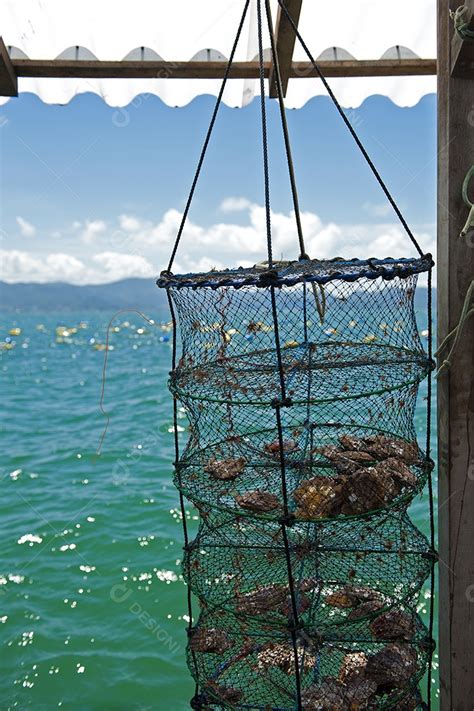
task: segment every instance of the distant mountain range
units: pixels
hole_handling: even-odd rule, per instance
[[[8,284],[0,281],[0,310],[9,312],[22,311],[35,311],[39,312],[85,310],[116,310],[129,308],[133,309],[164,312],[168,307],[165,291],[157,288],[154,279],[132,278],[108,284],[79,286],[61,282],[43,284],[31,283]],[[416,291],[415,308],[423,311],[426,306],[426,288],[420,287]]]
[[[0,310],[9,312],[20,311],[36,311],[40,312],[55,311],[90,310],[117,310],[125,308],[153,311],[162,311],[167,309],[167,301],[165,292],[158,288],[153,279],[133,278],[109,284],[78,286],[60,282],[42,284],[34,283],[20,283],[10,284],[0,281]]]

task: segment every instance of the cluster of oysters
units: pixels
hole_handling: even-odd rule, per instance
[[[386,507],[404,491],[416,489],[418,479],[409,467],[419,462],[419,451],[416,444],[378,434],[361,438],[350,435],[339,436],[339,445],[329,445],[317,448],[312,453],[323,456],[329,467],[336,472],[335,476],[322,475],[303,480],[294,493],[294,498],[297,504],[296,517],[303,520],[319,519],[341,515],[360,515]]]
[[[340,666],[338,676],[325,676],[303,689],[301,698],[303,711],[375,711],[379,706],[381,698],[388,694],[397,694],[399,700],[396,707],[399,711],[416,711],[417,701],[410,689],[411,678],[417,672],[418,656],[413,646],[400,642],[392,642],[371,653],[358,651],[346,653]],[[261,675],[277,670],[290,677],[294,672],[294,648],[289,642],[268,642],[262,645],[248,643],[246,650],[239,650],[238,657],[242,658],[252,653],[256,661],[252,662],[253,670]],[[221,654],[228,651],[233,645],[225,631],[212,628],[201,628],[192,636],[190,646],[193,651]],[[238,703],[243,693],[238,689],[211,681],[207,687],[211,695],[231,704]],[[300,670],[310,672],[318,665],[318,652],[299,644],[296,648]]]
[[[400,711],[415,711],[419,704],[409,685],[417,670],[418,656],[412,644],[415,633],[415,619],[407,612],[398,608],[386,609],[386,602],[380,593],[368,587],[352,585],[331,588],[323,597],[326,606],[345,611],[348,623],[368,618],[368,630],[373,641],[384,645],[372,653],[358,651],[345,654],[338,676],[325,676],[303,689],[301,698],[303,711],[370,711],[379,708],[382,696],[395,693],[399,698],[396,708]],[[292,494],[296,505],[295,518],[302,520],[322,519],[342,515],[361,515],[387,506],[404,491],[412,491],[418,486],[417,478],[410,467],[420,463],[420,452],[415,443],[379,434],[360,437],[346,434],[338,437],[338,443],[315,448],[311,454],[322,468],[331,469],[334,475],[321,475],[302,480]],[[238,613],[249,617],[274,613],[291,617],[292,610],[288,584],[270,584],[235,597],[235,608]],[[292,645],[284,642],[268,642],[258,646],[251,644],[245,653],[254,655],[253,669],[262,675],[275,670],[289,676],[294,674],[295,655]],[[224,629],[203,627],[197,630],[190,640],[191,651],[221,655],[229,652],[241,656],[242,650],[234,649],[236,643]],[[280,493],[257,489],[233,496],[239,508],[255,513],[278,512],[283,508]],[[247,460],[242,458],[210,459],[204,469],[214,480],[231,483],[244,476]],[[241,690],[215,682],[208,682],[208,691],[227,705],[238,704],[244,696]],[[275,458],[297,453],[298,446],[294,440],[268,442],[264,447],[265,453]],[[300,582],[297,599],[298,613],[303,613],[311,607],[311,593],[318,581],[307,579]],[[309,672],[318,666],[317,652],[309,648],[297,648],[300,669]]]
[[[380,707],[380,700],[386,693],[400,693],[400,699],[396,707],[397,711],[414,711],[419,706],[409,689],[411,679],[417,670],[417,651],[407,644],[391,643],[372,654],[357,652],[345,654],[338,677],[326,676],[318,682],[305,688],[302,693],[302,708],[306,711],[370,711]]]
[[[347,516],[360,515],[386,507],[402,493],[415,490],[418,483],[417,477],[410,467],[420,463],[420,453],[416,443],[379,434],[360,437],[346,434],[339,437],[337,445],[327,445],[313,449],[311,454],[317,458],[313,463],[331,471],[335,475],[321,474],[301,481],[292,494],[296,505],[295,517],[300,520],[318,520],[343,515]],[[235,502],[240,508],[253,513],[266,513],[282,511],[281,492],[271,492],[261,488],[234,495]],[[238,458],[210,459],[203,469],[214,479],[224,482],[232,482],[244,476],[247,460],[243,457]],[[276,441],[264,445],[265,452],[275,458],[281,456],[281,448],[286,455],[297,451],[299,445],[293,440],[283,440],[282,444]],[[311,464],[306,461],[298,463],[304,467]]]
[[[325,603],[330,606],[347,611],[346,621],[353,622],[366,618],[370,618],[370,631],[374,639],[384,641],[411,641],[415,633],[414,617],[400,608],[394,607],[386,609],[386,603],[383,597],[379,592],[368,587],[353,585],[345,585],[330,592],[324,596]]]

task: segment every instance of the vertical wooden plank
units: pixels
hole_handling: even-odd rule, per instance
[[[17,96],[18,92],[17,77],[2,37],[0,37],[0,96]]]
[[[294,31],[286,15],[279,5],[275,32],[276,50],[279,62],[283,92],[283,96],[286,96],[287,88],[289,79],[292,72],[292,61],[296,38]],[[286,8],[297,28],[299,22],[302,5],[302,0],[286,0]],[[270,92],[270,98],[277,98],[277,93],[273,65],[270,70],[269,80]]]
[[[467,322],[450,370],[440,376],[438,384],[439,502],[439,550],[440,554],[439,639],[441,711],[472,711],[474,704],[474,383],[474,321]],[[468,287],[474,276],[474,230],[462,239],[459,235],[469,213],[461,198],[462,182],[469,168],[474,162],[474,84],[471,80],[451,76],[451,45],[454,29],[448,12],[462,4],[457,0],[438,0],[438,167],[438,247],[437,266],[439,343],[457,325]]]

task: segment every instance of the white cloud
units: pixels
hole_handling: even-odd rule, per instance
[[[137,231],[142,225],[141,220],[136,217],[123,214],[119,216],[119,223],[122,230],[128,231],[132,231],[130,232]]]
[[[388,201],[383,203],[377,203],[367,202],[363,204],[363,209],[371,216],[379,219],[388,217],[393,212],[393,208]]]
[[[1,279],[9,283],[26,282],[46,283],[60,281],[76,284],[93,284],[113,282],[130,277],[152,277],[158,275],[156,271],[148,260],[141,256],[110,252],[105,252],[94,255],[90,263],[86,263],[73,256],[63,253],[51,253],[45,257],[27,252],[15,250],[0,250],[0,259],[2,264]]]
[[[158,222],[147,221],[133,215],[120,215],[115,224],[97,220],[81,224],[81,229],[94,237],[95,250],[91,253],[91,247],[77,244],[72,263],[67,261],[68,255],[49,255],[45,260],[25,252],[5,252],[7,259],[4,278],[9,281],[31,280],[36,281],[49,281],[60,278],[77,283],[104,283],[128,277],[153,277],[165,268],[182,219],[182,213],[170,208]],[[265,208],[259,205],[247,203],[242,223],[219,222],[206,227],[187,220],[173,267],[175,273],[251,265],[267,259]],[[323,259],[338,256],[347,258],[416,256],[416,251],[402,227],[394,222],[351,224],[324,222],[313,212],[301,212],[301,218],[307,252],[311,257]],[[273,253],[275,259],[295,259],[299,254],[296,224],[294,213],[271,212]],[[435,253],[435,226],[425,226],[414,233],[424,251]]]
[[[105,232],[107,227],[106,223],[102,220],[95,220],[91,221],[86,221],[85,226],[82,232],[80,237],[82,241],[86,244],[90,244],[94,242],[97,237]]]
[[[36,231],[35,226],[20,216],[16,216],[16,221],[20,229],[21,234],[26,237],[31,237],[35,235]]]
[[[78,282],[85,270],[85,266],[81,261],[70,255],[62,253],[53,253],[44,257],[23,251],[15,250],[0,250],[0,257],[2,267],[1,276],[4,281],[13,282],[31,281],[36,282],[50,282],[59,281]]]
[[[115,281],[126,278],[133,277],[141,277],[145,278],[157,276],[157,272],[145,257],[138,255],[129,255],[121,253],[111,252],[105,252],[94,255],[93,261],[97,265],[97,273],[105,275],[104,281]]]
[[[230,212],[237,212],[246,210],[250,208],[252,204],[248,199],[241,197],[240,198],[234,197],[229,197],[224,199],[220,206],[220,210],[227,213]]]

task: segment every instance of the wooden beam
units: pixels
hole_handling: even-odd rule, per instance
[[[219,79],[223,78],[227,62],[219,61],[126,61],[13,59],[11,63],[14,71],[18,77],[51,78],[74,78],[171,79]],[[436,75],[436,59],[411,59],[322,61],[318,64],[326,77],[353,77],[431,75]],[[259,62],[234,62],[229,77],[237,79],[259,78]],[[317,77],[317,74],[310,62],[298,62],[291,64],[288,74],[291,78]],[[271,62],[265,62],[265,76],[270,76]]]
[[[286,15],[279,6],[275,31],[275,36],[276,52],[278,56],[283,91],[283,95],[286,96],[287,88],[292,69],[292,62],[296,37],[293,29]],[[302,5],[302,0],[287,0],[286,7],[290,16],[298,28],[299,21]],[[269,76],[270,98],[277,98],[276,85],[273,66],[272,65]]]
[[[2,38],[0,36],[0,96],[17,96],[18,94],[17,77],[5,45]]]
[[[356,77],[410,76],[431,75],[437,75],[437,59],[407,59],[367,60],[328,60],[317,62],[324,76],[328,78],[335,77],[345,78]],[[319,77],[311,62],[298,62],[291,65],[290,78],[298,78]]]
[[[451,43],[451,72],[453,76],[463,78],[474,79],[474,40],[463,40],[457,32],[455,32]],[[464,0],[463,4],[467,9],[467,15],[470,16],[467,29],[474,32],[474,0]]]
[[[442,711],[472,711],[474,695],[474,439],[474,323],[472,319],[466,323],[450,369],[438,378],[439,510],[439,621],[440,707]],[[474,157],[474,83],[451,74],[451,46],[454,28],[448,13],[462,3],[458,0],[438,0],[438,251],[437,263],[438,323],[439,343],[457,325],[468,288],[474,274],[474,230],[461,239],[460,232],[468,216],[468,210],[461,197],[462,183]]]
[[[13,65],[19,77],[49,78],[53,77],[66,78],[101,78],[138,79],[210,79],[223,78],[228,62],[220,61],[155,61],[151,60],[139,61],[61,60],[41,60],[19,59],[13,61]],[[259,67],[258,62],[234,62],[231,68],[230,77],[243,79],[259,77]]]

